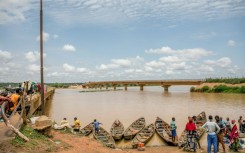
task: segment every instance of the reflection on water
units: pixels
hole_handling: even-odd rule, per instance
[[[119,119],[125,125],[125,129],[135,120],[142,116],[146,118],[146,123],[149,124],[154,122],[157,116],[159,116],[167,122],[170,123],[172,117],[176,117],[177,129],[179,135],[184,129],[188,116],[196,115],[203,111],[205,111],[207,115],[218,115],[223,116],[223,118],[229,117],[237,120],[240,115],[245,115],[245,95],[239,94],[224,94],[202,93],[190,93],[189,90],[190,86],[183,86],[181,87],[171,87],[168,93],[164,93],[162,87],[144,87],[144,91],[139,91],[139,87],[131,87],[126,91],[121,90],[117,91],[99,92],[88,92],[78,93],[82,90],[70,89],[57,89],[53,98],[51,112],[50,116],[57,122],[61,121],[63,117],[67,117],[68,121],[73,125],[73,119],[76,115],[81,122],[83,127],[95,119],[96,119],[103,123],[104,128],[109,131],[110,127],[115,119]],[[163,141],[159,139],[156,133],[153,138],[147,145],[165,145]]]

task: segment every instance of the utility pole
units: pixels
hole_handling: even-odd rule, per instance
[[[42,4],[42,0],[40,0],[40,67],[41,83],[41,103],[42,115],[44,115],[45,104],[44,101],[44,86],[43,71],[43,15]]]

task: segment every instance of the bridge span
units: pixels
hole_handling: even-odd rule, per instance
[[[145,85],[146,86],[162,86],[164,89],[164,91],[168,91],[168,89],[170,86],[177,85],[199,85],[203,83],[205,81],[203,80],[126,80],[124,81],[108,81],[90,82],[86,83],[82,86],[85,88],[100,88],[100,89],[104,87],[107,89],[110,87],[113,87],[115,91],[116,89],[117,88],[115,87],[124,86],[124,90],[128,90],[126,89],[130,86],[139,86],[141,91],[143,91]]]

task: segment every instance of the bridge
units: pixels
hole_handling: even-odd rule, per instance
[[[127,80],[125,81],[106,81],[94,82],[90,82],[83,84],[83,87],[86,88],[100,88],[105,87],[107,90],[109,87],[113,87],[115,91],[116,89],[116,87],[123,86],[125,91],[127,90],[128,86],[138,86],[140,87],[140,91],[143,91],[145,85],[146,86],[162,86],[164,89],[164,91],[168,91],[168,89],[170,86],[177,85],[199,85],[203,83],[205,81],[203,80]]]

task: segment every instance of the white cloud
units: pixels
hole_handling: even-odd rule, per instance
[[[166,46],[168,47],[163,47],[159,49],[150,49],[145,51],[146,53],[153,54],[170,54],[174,53],[174,49],[173,51],[170,47]]]
[[[165,62],[182,62],[186,60],[180,58],[176,56],[166,56],[168,57],[163,57],[159,59],[160,61]]]
[[[46,75],[49,77],[55,77],[59,76],[59,73],[57,72],[53,72]]]
[[[188,66],[187,66],[185,62],[180,62],[182,63],[171,63],[168,68],[170,70],[183,70],[187,69]]]
[[[126,73],[132,73],[136,70],[132,69],[128,69],[123,71]]]
[[[48,41],[48,40],[50,36],[50,34],[45,32],[43,32],[43,41]],[[40,41],[40,36],[39,34],[36,38],[36,41]]]
[[[223,57],[217,60],[207,60],[203,62],[208,65],[213,65],[218,66],[224,68],[231,66],[232,62],[230,58],[228,57]]]
[[[131,65],[131,61],[127,59],[112,59],[112,63],[113,63],[120,66],[130,66]]]
[[[65,71],[70,72],[75,71],[75,67],[66,63],[62,65],[64,66],[63,67]]]
[[[100,66],[96,66],[97,69],[100,70],[106,70],[113,69],[121,67],[120,66],[116,64],[101,64]]]
[[[206,0],[193,1],[177,0],[166,0],[152,1],[148,0],[144,1],[140,0],[125,0],[121,1],[103,0],[89,0],[83,1],[79,0],[65,1],[49,1],[51,0],[45,2],[45,6],[49,6],[49,9],[45,10],[48,17],[60,22],[61,23],[75,24],[79,23],[86,24],[107,24],[132,21],[153,18],[160,20],[179,21],[188,20],[210,20],[223,18],[244,17],[244,0],[226,0],[210,2]],[[36,19],[39,15],[33,12],[39,9],[39,3],[35,1],[25,0],[17,1],[19,0],[2,0],[0,4],[0,14],[1,17],[0,24],[24,21],[28,18],[32,17]]]
[[[235,46],[236,44],[237,43],[233,40],[228,40],[227,45],[230,46]]]
[[[76,69],[78,71],[76,72],[83,73],[89,73],[90,72],[89,69],[81,67],[80,67]]]
[[[35,73],[40,72],[40,65],[32,64],[28,66],[28,70],[32,72],[37,72]]]
[[[105,0],[88,0],[84,1],[76,0],[71,1],[47,1],[47,5],[51,8],[47,10],[47,11],[53,18],[63,23],[86,23],[99,24],[112,23],[125,22],[134,20],[139,20],[151,18],[161,20],[169,20],[173,21],[184,20],[210,20],[224,18],[229,18],[243,16],[244,12],[244,1],[240,0],[226,0],[210,2],[207,2],[207,0],[191,1],[179,0],[169,0],[164,1],[162,0],[156,1],[128,0],[119,1]],[[110,12],[113,10],[113,13]]]
[[[208,72],[214,72],[214,68],[208,65],[202,65],[196,69],[200,70],[202,73],[203,71]]]
[[[12,59],[12,54],[10,52],[6,51],[4,51],[0,50],[0,57],[1,61],[5,61],[4,62],[8,61]]]
[[[73,45],[67,44],[63,46],[63,50],[67,51],[68,52],[72,52],[76,51],[76,49]]]
[[[221,59],[217,60],[217,65],[219,65],[221,67],[225,67],[229,66],[232,62],[230,58],[226,57],[222,57],[224,58],[219,58]]]
[[[40,53],[36,51],[31,51],[26,53],[25,54],[25,58],[30,62],[35,62],[39,60],[40,58]],[[48,56],[44,53],[43,56],[44,57]]]
[[[166,64],[162,62],[158,62],[154,60],[155,61],[152,61],[145,63],[146,66],[151,67],[157,67],[155,68],[161,67],[165,65]]]
[[[174,74],[176,74],[172,71],[174,70],[166,70],[166,72],[165,73],[169,75]]]
[[[20,0],[22,1],[16,0],[1,0],[0,7],[0,24],[5,24],[17,22],[22,22],[26,20],[25,13],[31,9],[31,4],[29,0]]]
[[[165,62],[180,62],[191,61],[195,61],[202,57],[208,56],[214,54],[210,51],[208,51],[204,49],[200,48],[186,49],[175,50],[169,47],[163,47],[159,49],[150,49],[145,51],[146,53],[151,54],[169,54],[172,56],[163,57],[159,59],[160,61]]]
[[[120,59],[113,59],[112,58],[111,63],[107,64],[102,64],[98,66],[96,66],[96,69],[101,70],[106,70],[120,68],[132,67],[136,67],[142,65],[142,63],[144,60],[145,59],[139,56],[134,57],[136,58]]]

